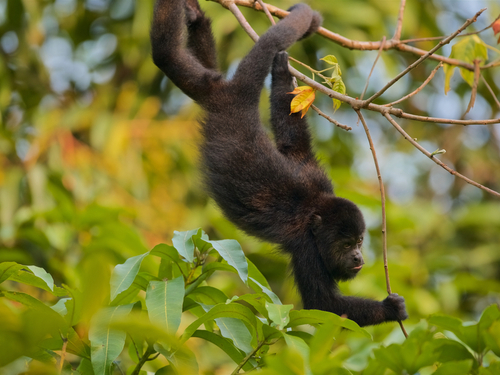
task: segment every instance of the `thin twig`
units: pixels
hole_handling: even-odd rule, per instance
[[[61,336],[63,343],[60,356],[59,363],[59,369],[58,367],[59,374],[62,374],[63,366],[64,364],[67,351],[68,339],[61,334]]]
[[[437,164],[453,175],[460,178],[468,183],[481,189],[495,196],[500,197],[500,193],[496,191],[486,187],[480,184],[457,172],[441,161],[424,148],[402,129],[400,125],[390,116],[389,111],[382,113],[390,123],[402,134],[404,138],[408,141],[415,147]]]
[[[401,44],[402,43],[421,42],[439,40],[444,38],[447,36],[435,36],[437,37],[418,38],[401,40]],[[495,22],[499,19],[500,19],[500,15],[495,18],[495,19],[490,25],[478,31],[471,32],[467,33],[457,36],[458,38],[479,34],[487,30],[492,27]]]
[[[318,114],[337,126],[347,131],[353,130],[351,129],[353,128],[348,126],[340,123],[331,117],[327,115],[323,112],[316,106],[315,105],[311,105],[311,108],[318,113]]]
[[[276,24],[274,19],[268,9],[266,4],[264,4],[262,0],[256,0],[263,9],[266,15],[269,19],[272,25],[274,25]]]
[[[484,83],[491,94],[497,105],[500,109],[500,102],[497,98],[493,90],[486,80],[482,75],[481,78],[483,82]]]
[[[384,48],[386,41],[386,37],[384,36],[381,43],[378,53],[375,59],[368,77],[364,88],[362,93],[359,99],[362,100],[367,90],[371,76]],[[405,0],[401,1],[404,2],[404,1]]]
[[[370,147],[376,170],[379,183],[379,187],[381,196],[382,218],[382,234],[383,254],[384,268],[386,280],[387,291],[389,295],[393,293],[392,292],[390,282],[388,265],[387,246],[386,202],[385,191],[380,169],[374,145],[367,125],[363,115],[359,109],[355,109],[359,119],[360,119],[364,128]],[[402,323],[399,319],[398,322],[406,338],[409,337]]]
[[[400,40],[402,28],[403,20],[403,16],[406,3],[406,0],[401,0],[400,6],[397,23],[396,29],[394,35],[392,39],[395,40]]]
[[[239,373],[239,372],[243,367],[262,347],[266,342],[266,340],[263,340],[262,342],[258,344],[256,348],[247,355],[239,364],[231,374],[231,375],[235,375]]]
[[[435,52],[443,46],[447,44],[467,27],[471,24],[476,21],[478,16],[486,10],[486,8],[484,8],[476,13],[473,17],[469,19],[457,30],[449,36],[438,43],[435,47],[430,50],[409,66],[399,74],[385,86],[371,97],[365,101],[365,105],[369,104],[379,97],[388,89],[398,81],[405,75],[420,64]]]
[[[464,114],[464,116],[472,109],[475,103],[477,92],[478,84],[480,76],[480,72],[479,65],[480,60],[476,59],[475,58],[474,63],[475,67],[474,74],[473,86],[472,87],[470,100],[467,108]]]
[[[433,70],[427,79],[423,82],[421,86],[411,93],[393,102],[386,104],[382,105],[388,107],[389,107],[408,99],[416,94],[422,90],[431,80],[437,72],[443,65],[442,61]]]

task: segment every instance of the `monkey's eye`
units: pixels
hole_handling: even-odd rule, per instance
[[[345,247],[346,249],[351,247],[351,244],[349,243],[345,243],[344,245],[344,249]]]
[[[358,244],[362,244],[363,240],[362,236],[361,238],[359,238],[357,242]]]

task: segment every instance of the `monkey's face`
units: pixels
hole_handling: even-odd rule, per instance
[[[363,240],[363,236],[354,236],[356,237],[344,238],[334,242],[330,250],[331,252],[329,259],[330,262],[329,267],[332,277],[338,281],[345,281],[354,278],[362,268],[364,264],[364,261],[361,250]]]
[[[317,214],[313,219],[313,230],[317,246],[324,264],[332,278],[337,281],[345,281],[354,278],[363,267],[364,262],[361,250],[365,228],[365,223],[361,212],[355,204],[347,200],[335,197],[331,202],[327,210]]]

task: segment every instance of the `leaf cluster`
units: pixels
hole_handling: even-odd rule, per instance
[[[41,268],[6,261],[0,264],[0,282],[31,286],[57,297],[57,302],[50,306],[28,293],[3,289],[0,295],[0,309],[3,319],[0,329],[0,366],[5,366],[21,357],[28,357],[27,373],[33,373],[38,365],[53,374],[58,369],[66,374],[106,375],[121,372],[138,374],[145,368],[158,374],[195,374],[199,372],[197,345],[193,346],[192,338],[197,338],[220,349],[233,363],[233,374],[261,369],[263,374],[354,374],[419,373],[424,369],[431,374],[495,374],[500,368],[500,311],[495,304],[487,308],[477,323],[469,324],[452,317],[436,315],[416,326],[405,342],[388,346],[371,344],[371,349],[364,352],[365,367],[356,366],[352,360],[360,353],[338,338],[347,334],[368,343],[372,340],[371,335],[352,321],[328,312],[315,310],[292,310],[293,305],[283,305],[263,275],[245,255],[236,240],[213,241],[200,229],[174,233],[173,246],[161,243],[146,253],[134,256],[115,266],[110,279],[108,302],[93,313],[86,328],[82,293],[76,288],[55,286],[52,277]],[[223,271],[233,273],[250,292],[228,297],[222,289],[211,285],[211,280]],[[157,272],[152,272],[144,264],[150,258],[158,261]]]

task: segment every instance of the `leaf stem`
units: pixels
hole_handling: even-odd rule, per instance
[[[140,358],[138,363],[131,374],[132,375],[139,375],[140,371],[142,367],[146,362],[150,360],[150,356],[156,352],[153,346],[154,345],[148,345],[148,347],[142,357]]]

